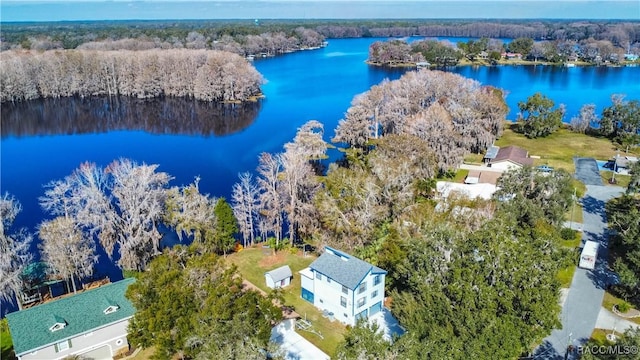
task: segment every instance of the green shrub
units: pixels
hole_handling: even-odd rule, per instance
[[[631,307],[629,303],[625,301],[622,302],[618,304],[617,305],[618,310],[622,313],[625,313],[630,310]]]
[[[563,240],[571,240],[575,239],[577,231],[569,228],[564,228],[560,230],[560,235]]]

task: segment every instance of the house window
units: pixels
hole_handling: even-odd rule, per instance
[[[361,294],[365,292],[367,288],[367,285],[366,281],[364,282],[362,282],[359,287],[359,292],[357,293]]]
[[[316,272],[315,275],[316,273],[316,279],[321,280],[322,280],[322,275],[320,273]]]
[[[366,301],[366,297],[363,297],[359,299],[357,303],[358,307],[359,308],[365,305]]]
[[[372,299],[376,297],[378,295],[378,291],[376,290],[372,292],[371,297]]]
[[[322,299],[319,299],[320,304],[321,303],[324,303]]]
[[[345,313],[343,313],[343,316],[346,318],[348,318],[348,315]]]
[[[54,344],[55,352],[59,352],[67,350],[70,348],[71,348],[71,340],[67,340]]]
[[[343,285],[342,288],[342,293],[347,294],[348,294],[348,289],[347,287]]]
[[[347,300],[346,298],[341,296],[340,301],[341,306],[346,308],[347,306]]]
[[[378,285],[381,281],[381,279],[380,275],[376,275],[374,278],[374,286]]]

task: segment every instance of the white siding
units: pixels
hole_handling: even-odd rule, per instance
[[[362,282],[361,284],[366,282],[366,289],[363,293],[359,293],[360,284],[354,293],[351,289],[347,289],[347,294],[342,293],[342,285],[333,280],[327,282],[327,277],[323,275],[321,280],[316,277],[312,288],[306,287],[308,290],[314,289],[314,305],[321,310],[326,310],[334,313],[335,319],[349,325],[355,325],[356,321],[355,315],[367,309],[374,304],[384,300],[384,290],[385,274],[379,274],[380,278],[380,283],[374,286],[374,279],[376,275],[369,273]],[[345,297],[347,301],[345,308],[341,304],[341,297]],[[358,308],[358,301],[364,297],[364,305]],[[377,291],[376,297],[371,295]],[[304,275],[302,278],[304,283]]]
[[[491,168],[495,169],[504,170],[502,171],[516,170],[520,168],[522,168],[522,166],[513,162],[508,160],[503,160],[505,161],[500,161],[495,163],[491,163]]]
[[[334,313],[335,319],[347,324],[354,325],[353,302],[353,291],[347,288],[347,294],[342,293],[342,285],[332,279],[329,282],[327,277],[323,275],[321,280],[316,277],[314,279],[314,305],[321,310],[326,310]],[[341,306],[341,297],[345,297],[347,300],[347,306],[345,307]]]
[[[19,358],[22,360],[37,360],[60,359],[73,354],[81,354],[95,349],[105,345],[109,345],[113,356],[120,349],[128,346],[126,337],[129,320],[127,319],[122,321],[86,334],[82,334],[71,339],[71,348],[56,353],[54,345],[49,346],[41,349],[36,352],[27,353]],[[122,342],[119,346],[120,340]]]
[[[303,271],[300,272],[301,276],[301,284],[302,288],[306,289],[312,292],[314,292],[314,280],[311,278],[307,277]]]

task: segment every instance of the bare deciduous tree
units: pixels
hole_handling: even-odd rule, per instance
[[[596,104],[584,104],[580,109],[579,115],[572,118],[570,124],[571,130],[575,132],[584,133],[597,121],[597,116],[595,112]]]
[[[52,220],[46,221],[40,224],[39,229],[39,236],[42,241],[40,247],[42,258],[48,265],[50,270],[54,275],[58,276],[67,281],[71,281],[74,293],[76,292],[76,285],[74,277],[80,280],[93,274],[94,266],[98,259],[93,239],[84,234],[72,218],[60,216]]]
[[[260,193],[259,198],[260,200],[259,205],[260,223],[264,229],[265,234],[272,232],[278,243],[282,238],[283,219],[282,208],[282,202],[281,181],[278,177],[282,170],[282,154],[261,153],[259,160],[258,173],[257,181]]]
[[[239,175],[240,182],[233,185],[232,192],[232,205],[235,217],[237,218],[239,227],[243,237],[244,246],[253,245],[255,238],[255,227],[256,212],[258,211],[259,197],[259,190],[253,179],[253,177],[248,171]]]
[[[22,306],[22,300],[20,296],[23,284],[21,277],[24,268],[31,260],[31,256],[29,253],[29,247],[32,240],[32,235],[27,232],[26,229],[21,229],[16,232],[8,233],[16,217],[22,209],[20,203],[12,196],[6,193],[0,199],[0,299],[9,301],[15,296],[20,309]]]
[[[91,236],[96,236],[108,255],[112,258],[117,244],[119,248],[119,266],[125,269],[143,270],[151,256],[159,250],[160,233],[156,227],[163,213],[167,185],[171,177],[163,172],[156,172],[158,165],[139,165],[129,159],[121,159],[102,169],[91,163],[84,163],[64,180],[51,183],[50,188],[41,199],[44,208],[55,214],[66,214],[74,220],[77,227],[86,229]]]

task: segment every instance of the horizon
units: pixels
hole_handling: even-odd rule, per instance
[[[259,1],[247,0],[107,0],[19,0],[0,1],[0,22],[51,22],[106,21],[199,20],[244,20],[253,19],[276,20],[459,20],[598,20],[640,21],[640,1],[616,0],[587,1],[573,0],[554,1],[544,0],[522,0],[518,1],[500,0],[455,0],[451,1],[435,0],[420,1],[416,0],[391,1],[387,0],[263,0]]]

